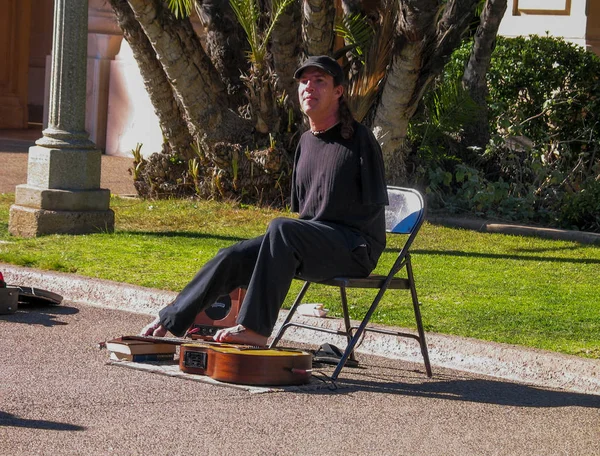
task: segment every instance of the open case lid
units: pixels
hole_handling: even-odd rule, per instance
[[[37,288],[21,286],[16,286],[8,285],[15,288],[18,290],[18,298],[19,304],[36,304],[38,305],[43,304],[60,305],[63,299],[61,295],[45,290]]]

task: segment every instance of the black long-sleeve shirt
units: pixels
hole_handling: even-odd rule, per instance
[[[388,203],[383,160],[380,147],[370,130],[356,121],[354,136],[348,140],[342,138],[340,123],[322,134],[316,135],[309,131],[302,135],[295,154],[292,188],[291,208],[303,219],[343,225],[357,232],[368,243],[373,261],[377,261],[385,246],[385,207]]]

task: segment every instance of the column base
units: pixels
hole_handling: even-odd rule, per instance
[[[98,211],[55,211],[16,205],[10,207],[9,226],[9,233],[15,236],[28,238],[52,234],[87,234],[103,232],[111,234],[114,230],[114,213],[111,209]]]
[[[23,206],[42,209],[52,211],[103,211],[109,209],[110,201],[110,190],[97,188],[92,190],[72,190],[41,188],[26,184],[16,185],[15,194],[15,204],[19,206]]]

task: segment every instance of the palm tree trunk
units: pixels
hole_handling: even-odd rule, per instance
[[[207,52],[216,69],[227,87],[227,91],[232,98],[232,102],[239,106],[245,102],[244,85],[240,79],[240,71],[247,73],[249,69],[249,65],[244,53],[250,49],[244,34],[233,12],[228,0],[195,0],[200,19],[206,32],[206,44]]]
[[[382,93],[380,102],[377,108],[373,124],[373,130],[382,148],[386,170],[386,176],[389,184],[404,184],[405,174],[406,139],[409,122],[419,103],[414,101],[422,58],[422,43],[408,43],[403,48],[401,53],[393,58]]]
[[[171,149],[176,154],[185,158],[192,158],[193,152],[190,146],[194,141],[183,119],[182,110],[175,97],[173,91],[150,43],[136,20],[130,7],[126,0],[109,0],[116,15],[118,23],[124,35],[132,50],[142,76],[145,86],[158,118],[161,130]]]
[[[409,122],[417,108],[420,97],[418,93],[421,89],[418,84],[420,74],[425,58],[425,48],[426,36],[432,33],[431,28],[434,23],[434,18],[439,8],[438,0],[410,0],[402,3],[398,19],[397,29],[401,38],[397,40],[396,47],[383,89],[380,102],[376,110],[373,125],[375,134],[381,144],[385,163],[388,182],[392,184],[403,184],[406,176],[405,162],[406,150],[405,144]]]
[[[468,143],[483,148],[489,142],[489,134],[487,100],[488,91],[486,75],[489,68],[499,26],[507,7],[507,0],[486,0],[485,6],[482,12],[480,23],[475,35],[473,47],[462,80],[463,86],[469,93],[471,97],[480,107],[481,112],[476,122],[467,129],[466,136]]]
[[[168,78],[184,109],[191,133],[197,140],[201,140],[209,146],[220,141],[233,142],[247,140],[251,130],[251,126],[230,109],[230,99],[216,69],[204,51],[197,36],[194,31],[189,20],[176,20],[161,0],[128,0],[137,20],[151,43]]]
[[[301,14],[299,2],[294,2],[283,13],[274,27],[271,37],[271,51],[273,58],[274,69],[279,78],[278,85],[278,89],[288,94],[289,101],[298,115],[300,113],[299,108],[299,104],[296,93],[296,83],[293,77],[294,73],[300,62],[301,40]]]
[[[404,0],[401,5],[397,29],[399,37],[395,47],[394,54],[382,92],[381,99],[374,116],[373,129],[382,147],[389,184],[402,184],[406,182],[406,155],[408,151],[406,145],[408,125],[418,106],[419,101],[433,79],[440,74],[452,51],[458,46],[462,35],[468,24],[478,0],[448,0],[445,4],[439,0]],[[435,21],[439,13],[443,13],[440,20]]]
[[[430,55],[422,73],[424,79],[430,81],[434,78],[439,75],[448,61],[454,49],[456,49],[473,19],[475,9],[480,0],[448,0],[443,12],[442,18],[437,24],[436,33],[428,46],[430,49]]]
[[[359,13],[362,11],[362,2],[359,0],[342,0],[341,3],[342,8],[345,15],[350,15],[354,14]]]
[[[334,23],[336,11],[335,8],[335,2],[330,0],[303,0],[303,37],[306,47],[305,52],[309,55],[331,55],[333,49],[334,37]]]

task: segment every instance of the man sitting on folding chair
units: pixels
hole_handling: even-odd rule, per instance
[[[270,224],[265,235],[243,241],[222,250],[204,266],[169,306],[162,309],[156,319],[142,330],[143,335],[164,336],[168,330],[177,336],[183,335],[199,313],[221,297],[240,287],[248,288],[235,327],[220,330],[214,337],[215,341],[265,346],[277,321],[278,314],[294,277],[319,281],[339,276],[365,277],[374,269],[385,246],[385,206],[388,202],[381,149],[370,130],[354,120],[344,99],[343,70],[335,60],[326,56],[309,57],[296,71],[295,76],[299,83],[298,94],[302,109],[309,121],[310,129],[302,135],[296,150],[293,173],[291,208],[299,213],[299,218],[276,218]]]

